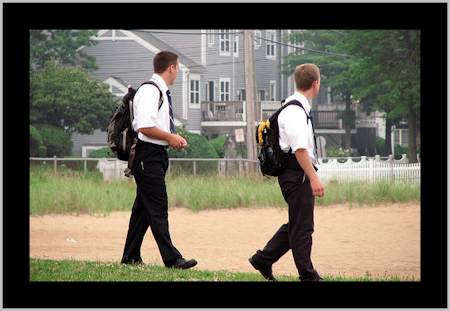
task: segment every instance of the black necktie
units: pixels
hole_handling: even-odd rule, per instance
[[[317,146],[316,136],[314,127],[312,111],[312,109],[311,107],[310,114],[310,118],[312,126],[314,138],[315,146],[315,150],[314,154],[317,161],[318,161],[318,157]]]
[[[173,115],[172,100],[170,94],[170,92],[171,91],[167,90],[167,95],[169,103],[169,107],[170,123],[170,130],[172,134],[175,133],[175,129]]]

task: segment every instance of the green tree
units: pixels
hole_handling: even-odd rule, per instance
[[[351,149],[351,129],[355,123],[355,112],[350,109],[352,85],[346,81],[339,81],[333,80],[333,77],[338,76],[344,71],[349,69],[353,62],[353,56],[346,53],[342,48],[342,42],[345,34],[328,30],[301,30],[295,31],[283,39],[285,40],[308,49],[309,50],[296,49],[284,59],[282,73],[287,76],[292,75],[298,65],[305,63],[314,63],[320,68],[321,74],[321,83],[322,87],[332,86],[335,93],[342,93],[345,97],[346,109],[338,115],[342,121],[345,131],[344,149]]]
[[[302,45],[317,52],[304,52],[299,49],[290,54],[285,60],[283,73],[290,75],[298,64],[309,62],[317,64],[320,68],[324,86],[332,86],[334,91],[340,91],[346,97],[346,112],[341,113],[343,118],[351,120],[349,116],[350,96],[361,101],[363,108],[369,112],[373,110],[384,111],[387,122],[387,130],[390,137],[390,125],[401,120],[407,120],[409,133],[409,158],[412,163],[417,162],[416,149],[416,127],[420,125],[420,30],[405,30],[351,30],[333,31],[327,30],[301,31],[295,32],[285,39],[295,44]],[[386,153],[390,148],[390,140],[386,139]],[[349,135],[345,145],[346,150],[349,142]],[[346,127],[346,133],[349,123],[343,121]]]
[[[100,82],[92,77],[89,71],[81,67],[73,68],[65,68],[60,65],[55,64],[54,59],[44,63],[44,67],[36,72],[30,79],[30,120],[31,124],[42,123],[56,126],[71,134],[76,131],[82,134],[93,134],[93,129],[99,129],[106,131],[112,112],[117,103],[113,96],[109,91],[109,86]]]
[[[43,68],[46,61],[48,61],[53,58],[61,65],[80,65],[92,72],[100,68],[96,64],[96,58],[80,50],[81,47],[94,45],[100,43],[91,38],[97,34],[97,30],[76,30],[72,29],[58,30],[30,29],[29,33],[30,55],[30,73],[34,71],[32,64],[38,69]]]
[[[421,41],[420,30],[353,30],[347,32],[342,47],[349,53],[355,55],[357,60],[356,65],[340,75],[339,79],[347,81],[356,86],[352,90],[353,95],[363,101],[369,97],[373,102],[373,109],[386,112],[386,119],[394,119],[407,120],[409,136],[408,142],[409,148],[409,159],[411,163],[417,163],[416,128],[420,123],[420,47]]]

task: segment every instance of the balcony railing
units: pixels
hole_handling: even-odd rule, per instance
[[[246,109],[244,101],[201,101],[202,111],[202,121],[246,121]],[[314,124],[316,129],[343,129],[342,122],[338,117],[338,111],[323,111],[320,110],[311,112],[314,119]],[[258,115],[256,120],[257,122],[268,119],[281,105],[277,102],[256,102],[255,105],[256,111]]]
[[[201,101],[202,111],[202,121],[245,121],[245,110],[243,101]]]
[[[337,119],[338,112],[336,111],[314,111],[313,110],[312,115],[314,121],[314,125],[316,129],[341,129],[342,127],[341,125],[342,123],[340,119]]]

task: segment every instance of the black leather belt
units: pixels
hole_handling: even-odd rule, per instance
[[[170,145],[165,146],[149,142],[148,142],[138,139],[138,143],[147,144],[152,145],[159,149],[165,150],[167,151],[169,149]]]

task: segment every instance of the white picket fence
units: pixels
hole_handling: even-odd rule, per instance
[[[340,181],[368,181],[373,182],[384,181],[403,182],[420,183],[420,163],[407,164],[406,154],[401,159],[396,161],[392,156],[385,160],[377,156],[373,158],[362,157],[358,158],[334,158],[320,159],[319,162],[321,164],[318,173],[319,177],[323,183],[327,183],[333,180]]]
[[[396,161],[391,155],[389,158],[382,158],[378,156],[373,157],[343,158],[319,158],[320,167],[318,173],[322,182],[326,184],[331,181],[368,181],[372,182],[383,181],[420,183],[420,163],[407,164],[406,154],[401,159]],[[257,165],[258,160],[238,159],[169,159],[169,169],[167,173],[170,174],[170,167],[173,162],[193,162],[188,174],[202,174],[201,163],[212,162],[217,163],[209,166],[209,172],[216,172],[224,176],[245,176],[248,171],[249,165]],[[87,168],[87,161],[98,161],[96,167],[103,175],[103,179],[107,180],[125,178],[124,171],[127,166],[126,162],[115,159],[107,158],[96,159],[92,158],[29,158],[33,161],[53,162],[54,170],[57,173],[57,167],[62,165],[66,161],[84,161],[84,172]],[[234,168],[230,175],[230,167]]]

